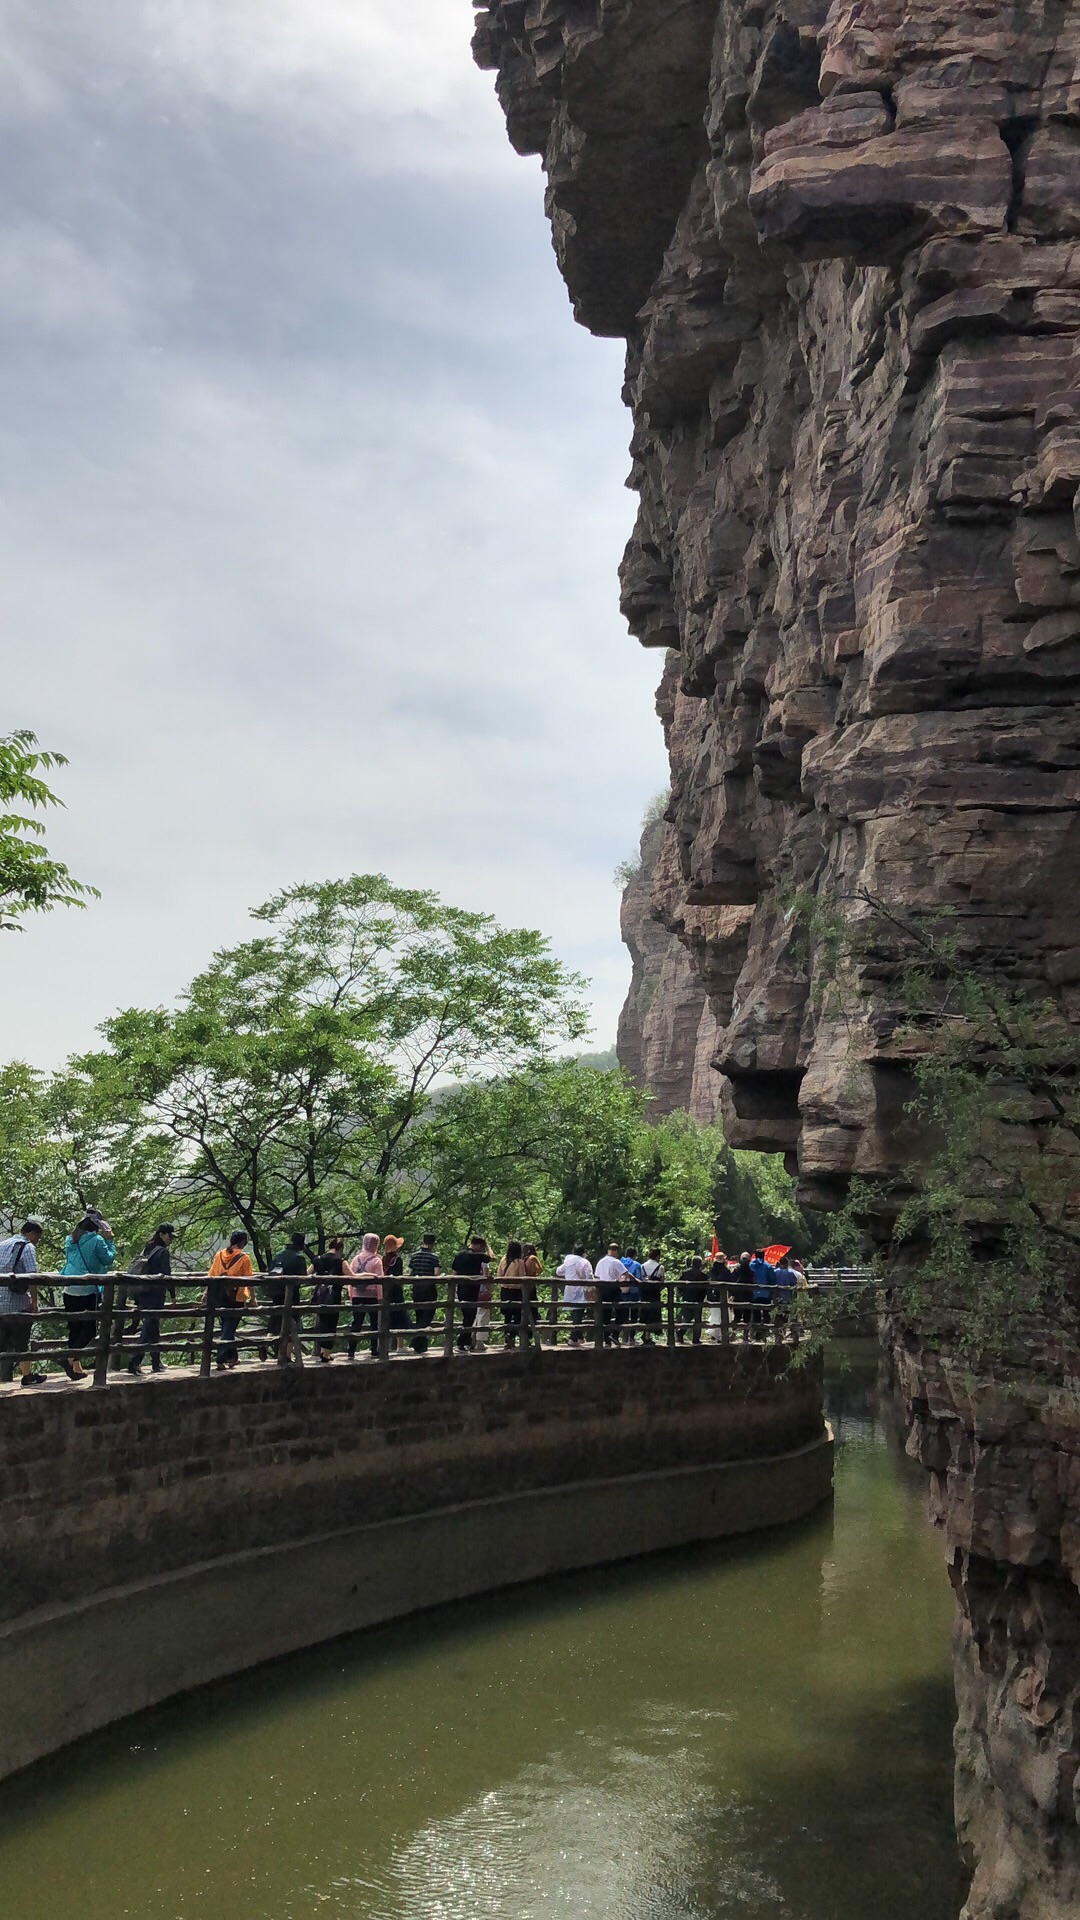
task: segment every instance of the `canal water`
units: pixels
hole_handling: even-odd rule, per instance
[[[876,1349],[857,1346],[829,1389],[839,1446],[834,1507],[784,1532],[638,1563],[462,1605],[283,1662],[108,1731],[23,1775],[0,1792],[0,1882],[23,1920],[548,1920],[957,1920],[962,1894],[951,1824],[950,1592],[940,1548],[926,1522],[923,1476],[900,1456],[890,1406],[878,1397]]]

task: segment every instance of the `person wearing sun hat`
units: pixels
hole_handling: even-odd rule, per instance
[[[400,1343],[398,1336],[411,1330],[411,1321],[406,1304],[403,1281],[404,1265],[402,1254],[404,1240],[393,1234],[383,1236],[382,1247],[383,1266],[388,1285],[389,1317],[389,1326],[391,1334],[391,1351],[397,1351]]]

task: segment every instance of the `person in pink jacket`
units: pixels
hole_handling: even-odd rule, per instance
[[[382,1299],[383,1263],[379,1251],[379,1236],[373,1232],[363,1235],[362,1245],[349,1265],[353,1278],[348,1289],[352,1308],[352,1319],[348,1344],[348,1358],[355,1359],[360,1335],[366,1326],[370,1325],[370,1349],[373,1356],[377,1355],[379,1307]]]

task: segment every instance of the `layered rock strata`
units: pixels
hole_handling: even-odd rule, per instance
[[[623,566],[623,608],[640,640],[667,653],[659,700],[673,747],[670,823],[679,879],[664,918],[685,944],[710,996],[732,1142],[797,1155],[805,1200],[828,1205],[855,1171],[872,1177],[901,1169],[908,1065],[886,967],[862,978],[855,1008],[815,990],[821,962],[802,937],[795,899],[853,916],[865,891],[912,917],[949,905],[962,942],[1003,952],[1017,979],[1056,992],[1075,1015],[1080,956],[1075,900],[1080,790],[1080,537],[1075,513],[1080,457],[1080,8],[1061,0],[490,0],[478,7],[476,53],[495,73],[514,145],[543,159],[555,248],[579,318],[596,332],[625,337],[638,523]]]
[[[624,888],[621,909],[621,931],[632,960],[632,980],[618,1026],[617,1055],[620,1064],[649,1096],[649,1119],[659,1119],[683,1109],[705,1124],[713,1122],[719,1107],[720,1081],[711,1061],[719,1038],[716,1017],[687,947],[665,924],[661,904],[671,896],[672,833],[663,821],[647,823],[641,838],[639,866]],[[682,894],[676,868],[674,892],[676,913]]]
[[[933,1515],[943,1532],[958,1606],[953,1653],[959,1711],[955,1735],[957,1831],[974,1875],[964,1920],[1072,1920],[1080,1910],[1080,1376],[1075,1343],[1068,1349],[1033,1326],[1023,1330],[1021,1361],[992,1380],[975,1378],[908,1329],[894,1344],[900,1387],[911,1413],[908,1449],[931,1473]]]
[[[623,605],[633,633],[665,656],[658,700],[672,760],[672,797],[652,896],[664,927],[682,941],[711,1003],[731,1142],[788,1153],[809,1204],[833,1204],[853,1174],[902,1179],[914,1153],[906,1125],[912,1050],[887,953],[864,963],[841,1003],[798,906],[812,902],[826,923],[859,918],[870,895],[913,922],[947,907],[962,951],[993,952],[1012,978],[1080,1019],[1080,717],[1080,9],[1075,0],[481,0],[475,48],[496,79],[515,147],[542,156],[555,249],[579,319],[597,333],[624,337],[638,521],[622,567]],[[1080,1650],[1076,1386],[1065,1351],[1034,1344],[1003,1394],[990,1382],[973,1396],[959,1371],[911,1347],[907,1380],[920,1455],[934,1475],[958,1596],[958,1811],[974,1870],[970,1920],[1062,1920],[1076,1913]]]

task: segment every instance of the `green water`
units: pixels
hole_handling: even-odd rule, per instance
[[[922,1478],[899,1457],[873,1390],[876,1361],[865,1355],[831,1390],[839,1447],[835,1508],[779,1535],[654,1560],[473,1603],[296,1658],[116,1728],[33,1770],[0,1792],[0,1884],[21,1920],[339,1920],[718,1920],[954,1920],[962,1900],[951,1827],[950,1592],[939,1548],[925,1521]]]

